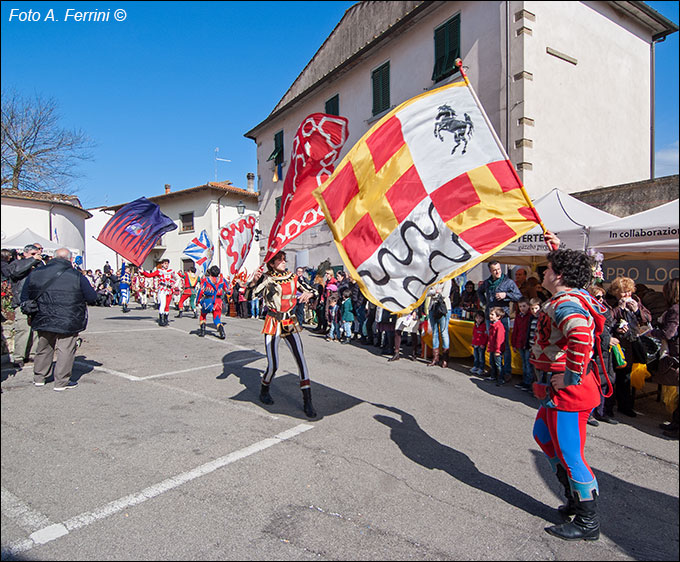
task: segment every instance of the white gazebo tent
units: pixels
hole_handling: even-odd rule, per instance
[[[678,259],[679,251],[679,199],[627,217],[591,226],[590,231],[588,245],[592,249],[602,253],[608,259],[616,259],[620,260],[631,259]]]
[[[587,246],[589,227],[596,224],[617,220],[616,216],[593,207],[555,188],[547,194],[535,200],[534,204],[546,228],[556,234],[560,239],[562,248],[577,250],[585,250]],[[492,256],[501,263],[519,264],[535,264],[542,261],[548,250],[544,240],[543,231],[539,225]]]
[[[11,249],[23,249],[27,244],[40,243],[46,253],[51,254],[56,250],[64,246],[47,239],[37,234],[28,228],[25,228],[24,230],[17,234],[1,241],[2,248]]]

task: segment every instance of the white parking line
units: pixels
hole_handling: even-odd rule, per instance
[[[24,522],[22,526],[32,528],[39,523],[47,525],[31,533],[28,539],[17,541],[3,547],[3,554],[15,555],[33,548],[38,545],[45,544],[78,529],[110,516],[130,507],[135,506],[193,480],[211,473],[230,464],[294,437],[314,427],[307,424],[300,424],[273,437],[265,439],[254,444],[209,462],[194,469],[169,478],[143,490],[111,502],[93,511],[83,513],[61,523],[51,524],[48,518],[31,510],[17,498],[2,488],[2,513],[11,520]]]

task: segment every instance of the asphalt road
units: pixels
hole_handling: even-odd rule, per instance
[[[55,394],[52,385],[33,387],[30,364],[18,373],[2,367],[2,560],[678,560],[678,443],[662,436],[658,424],[670,416],[652,396],[637,400],[638,418],[621,418],[622,424],[589,427],[585,454],[599,481],[602,536],[598,542],[564,542],[545,533],[544,526],[559,522],[555,509],[561,502],[557,483],[531,434],[537,402],[511,384],[499,388],[468,374],[471,360],[443,369],[404,359],[390,363],[375,347],[330,343],[306,330],[303,338],[318,418],[309,421],[304,415],[295,364],[285,344],[281,348],[281,364],[271,392],[276,404],[264,407],[257,399],[260,375],[266,365],[259,320],[227,318],[227,340],[197,337],[198,320],[171,316],[170,327],[157,327],[155,311],[135,308],[123,315],[119,308],[90,308],[90,323],[72,375],[80,384],[72,390]]]

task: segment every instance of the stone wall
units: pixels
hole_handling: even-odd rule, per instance
[[[594,207],[620,217],[624,217],[644,211],[679,198],[679,174],[671,176],[612,186],[574,193],[570,193],[570,195]]]

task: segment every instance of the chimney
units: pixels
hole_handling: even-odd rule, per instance
[[[247,191],[252,192],[254,192],[254,180],[255,176],[254,173],[247,173]]]
[[[165,194],[169,194],[171,190],[171,185],[169,184],[165,184]]]

